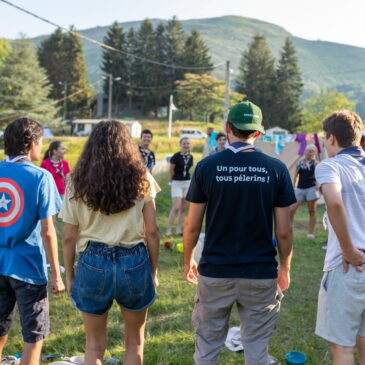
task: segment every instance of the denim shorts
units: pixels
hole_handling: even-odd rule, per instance
[[[319,199],[319,193],[315,186],[312,187],[303,189],[299,188],[297,188],[295,189],[295,193],[297,201],[305,201],[303,202],[310,201],[314,201]]]
[[[85,251],[80,254],[72,290],[71,298],[75,306],[81,311],[90,315],[99,316],[104,314],[111,308],[114,298],[123,309],[130,311],[140,311],[152,305],[156,297],[156,293],[153,281],[150,261],[145,245],[141,243],[131,248],[116,246],[109,246],[102,243],[90,241]]]

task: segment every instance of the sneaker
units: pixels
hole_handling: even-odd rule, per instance
[[[313,234],[307,234],[307,239],[312,239],[310,240],[315,239],[315,235]]]

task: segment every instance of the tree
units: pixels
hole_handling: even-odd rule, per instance
[[[167,22],[166,29],[166,46],[167,64],[171,65],[175,65],[182,66],[181,62],[183,58],[185,41],[186,41],[186,35],[183,30],[181,22],[178,21],[176,17],[174,17]],[[177,80],[182,80],[184,77],[184,73],[188,71],[180,68],[168,68],[168,80],[172,85]]]
[[[213,65],[211,59],[208,48],[201,36],[198,30],[193,29],[190,34],[187,38],[185,42],[183,55],[181,60],[181,64],[185,66],[192,67],[205,68],[198,70],[188,70],[189,73],[197,73],[201,74],[208,73],[212,70]]]
[[[273,119],[275,124],[292,132],[301,124],[301,111],[300,98],[303,86],[300,70],[298,66],[298,60],[296,54],[295,47],[288,36],[282,49],[277,71],[277,81],[275,103]]]
[[[135,57],[131,56],[135,52],[137,40],[136,42],[136,32],[132,26],[128,31],[126,38],[126,50],[128,55],[125,61],[126,67],[126,81],[128,85],[126,92],[128,98],[129,110],[130,113],[132,109],[132,105],[133,97],[136,93],[135,89],[133,88],[134,82],[136,78],[135,61]]]
[[[1,68],[4,64],[7,57],[11,50],[11,47],[9,43],[6,39],[0,38],[0,66]]]
[[[297,128],[297,132],[310,133],[318,132],[322,130],[322,120],[334,111],[343,109],[354,110],[355,106],[355,103],[351,101],[342,93],[337,92],[337,90],[329,90],[324,89],[315,93],[309,98],[305,99],[303,102],[303,111],[302,124]]]
[[[154,72],[155,66],[153,63],[147,62],[142,58],[154,60],[155,56],[155,39],[153,26],[151,20],[145,19],[141,24],[136,36],[136,45],[134,54],[139,57],[134,59],[134,80],[133,84],[137,86],[137,94],[141,97],[143,105],[143,111],[146,112],[153,106],[153,89],[149,89],[149,87],[154,86]]]
[[[0,126],[4,126],[11,121],[22,116],[26,116],[34,119],[48,126],[55,124],[60,121],[56,119],[57,109],[57,104],[48,98],[51,87],[49,84],[45,70],[40,67],[32,41],[27,39],[22,39],[12,42],[12,50],[7,58],[4,66],[0,70],[0,104],[2,108],[0,112]]]
[[[153,91],[153,108],[156,116],[158,107],[166,105],[168,101],[169,95],[174,91],[174,85],[169,78],[170,74],[170,69],[164,66],[155,64],[157,65],[153,65],[153,76],[152,85],[157,86]],[[168,54],[166,45],[167,43],[167,33],[166,26],[160,22],[157,26],[154,32],[154,60],[162,64],[168,64]]]
[[[275,62],[264,36],[256,33],[248,48],[243,54],[241,60],[239,68],[240,73],[236,81],[236,91],[242,94],[246,94],[248,99],[259,106],[262,109],[264,126],[269,128],[271,125],[273,109],[272,108],[275,98],[275,85],[276,81]]]
[[[84,59],[82,43],[72,27],[69,33],[65,33],[58,29],[43,41],[38,51],[38,55],[41,66],[45,68],[49,79],[52,85],[50,96],[54,99],[58,100],[63,98],[64,85],[67,83],[67,118],[73,118],[89,116],[89,102],[92,95],[92,90],[87,78],[86,66]]]
[[[207,74],[196,74],[186,73],[184,80],[177,80],[176,82],[177,104],[180,109],[188,114],[191,120],[202,119],[212,121],[219,115],[223,117],[223,110],[225,91],[225,85],[224,81],[215,78]],[[243,100],[245,96],[235,92],[230,94],[232,104]]]
[[[113,78],[117,77],[121,78],[120,82],[113,82],[112,97],[113,95],[113,105],[116,105],[127,97],[126,86],[129,80],[127,73],[127,55],[108,49],[103,49],[102,62],[101,70],[105,73],[104,92],[107,96],[109,92],[109,75],[112,75]],[[103,40],[104,43],[123,52],[127,52],[127,43],[126,36],[121,26],[115,21],[108,30],[106,35]]]

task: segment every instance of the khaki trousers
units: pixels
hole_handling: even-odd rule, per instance
[[[200,275],[199,278],[192,319],[196,332],[196,343],[194,359],[196,365],[214,365],[218,364],[220,350],[224,345],[229,327],[229,318],[233,305],[236,303],[241,322],[241,335],[246,365],[268,365],[268,346],[278,318],[282,294],[278,287],[276,279],[216,278],[207,277]]]

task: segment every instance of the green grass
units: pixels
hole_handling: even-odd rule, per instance
[[[327,365],[331,363],[326,342],[314,335],[318,288],[322,274],[322,267],[324,255],[320,242],[326,239],[326,234],[318,223],[317,238],[313,241],[308,241],[306,237],[307,210],[303,207],[298,211],[295,222],[295,254],[292,267],[292,283],[284,298],[279,322],[271,342],[270,353],[280,360],[279,364],[285,364],[284,357],[289,350],[298,350],[306,353],[309,365]],[[183,257],[181,253],[165,250],[161,243],[159,267],[160,283],[157,300],[150,310],[146,330],[145,365],[192,365],[192,355],[194,351],[194,334],[191,319],[195,289],[183,280]],[[84,331],[80,313],[72,306],[66,294],[56,295],[50,294],[50,312],[52,328],[52,334],[45,340],[43,354],[62,353],[69,355],[82,354],[84,349]],[[110,311],[108,326],[109,330],[109,342],[106,357],[122,358],[124,349],[123,344],[123,327],[118,308],[115,304]],[[170,203],[169,189],[166,175],[158,175],[158,181],[162,188],[157,200],[158,222],[162,233],[165,232]],[[5,354],[21,353],[22,343],[18,319],[10,333],[8,344],[5,349]],[[223,349],[220,364],[241,364],[243,355]],[[235,308],[231,318],[231,325],[239,325],[237,312]],[[62,223],[57,221],[57,229],[59,240],[61,239]],[[322,214],[323,207],[319,208],[319,218]],[[175,239],[175,243],[180,241]]]

